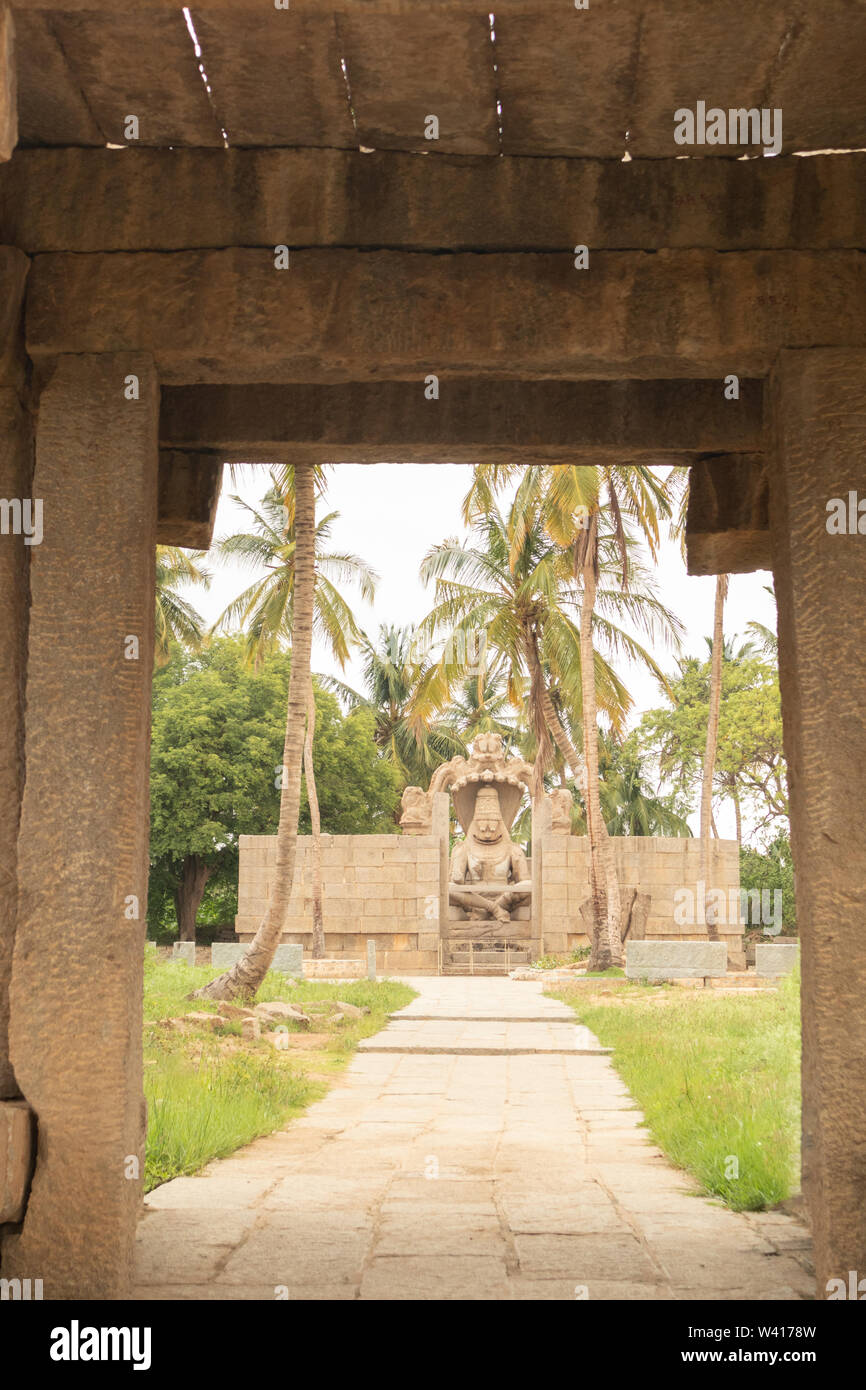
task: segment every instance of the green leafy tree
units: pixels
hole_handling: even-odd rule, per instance
[[[797,925],[793,862],[788,831],[780,827],[770,842],[761,849],[750,846],[742,847],[740,853],[740,874],[741,888],[750,894],[779,891],[782,895],[782,926],[786,933],[795,932]]]
[[[600,802],[608,833],[612,836],[645,836],[690,837],[691,833],[683,807],[674,795],[654,792],[649,784],[651,777],[646,758],[640,754],[638,741],[632,733],[623,743],[603,732],[599,740]],[[585,796],[575,787],[575,808],[573,818],[573,833],[586,834]]]
[[[728,796],[734,805],[738,837],[742,841],[744,812],[751,822],[751,833],[786,826],[788,811],[787,782],[783,751],[781,703],[776,665],[745,648],[746,655],[736,655],[722,661],[719,733],[715,764],[714,789],[716,796]],[[645,712],[640,723],[641,747],[655,755],[663,778],[681,795],[693,799],[701,780],[709,703],[710,663],[688,657],[680,663],[679,674],[669,681],[670,706]]]
[[[245,670],[240,639],[221,639],[195,658],[176,649],[171,665],[154,683],[151,758],[151,889],[148,912],[151,925],[164,916],[167,900],[173,901],[181,939],[193,940],[200,901],[209,883],[215,892],[237,881],[238,835],[274,833],[279,809],[276,774],[280,766],[289,659],[283,655],[268,663],[257,676]]]
[[[152,928],[167,923],[173,902],[181,939],[194,939],[196,920],[206,894],[207,917],[223,920],[235,914],[239,835],[276,833],[290,655],[278,652],[263,660],[257,674],[247,666],[242,638],[217,639],[197,658],[176,650],[172,663],[155,680],[151,780],[151,892],[148,916]],[[323,830],[331,834],[389,833],[399,795],[399,778],[377,755],[371,736],[371,720],[364,712],[344,716],[334,695],[317,689],[314,749]],[[311,814],[308,796],[301,795],[299,832],[311,833]]]

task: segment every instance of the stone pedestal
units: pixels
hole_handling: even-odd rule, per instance
[[[43,1278],[45,1299],[106,1299],[122,1297],[128,1289],[135,1224],[140,1202],[145,1120],[141,1085],[142,973],[148,864],[148,760],[154,617],[154,559],[158,447],[158,385],[149,358],[129,355],[60,358],[40,400],[33,490],[44,506],[44,539],[30,554],[31,601],[25,732],[26,776],[18,847],[19,909],[10,991],[10,1053],[20,1091],[38,1117],[36,1169],[21,1231],[6,1235],[2,1252],[4,1277]]]
[[[802,966],[803,1014],[803,1150],[804,1188],[812,1215],[819,1297],[831,1277],[847,1278],[848,1270],[866,1271],[866,817],[866,643],[863,636],[866,599],[866,534],[830,534],[827,527],[831,499],[866,498],[866,353],[832,349],[783,352],[772,377],[775,453],[770,462],[770,519],[779,614],[780,672]]]

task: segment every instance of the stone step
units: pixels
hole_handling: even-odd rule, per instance
[[[449,951],[445,953],[445,961],[454,964],[473,961],[477,964],[504,964],[509,961],[515,964],[530,961],[530,953],[526,951],[512,952],[477,951],[473,953],[461,951]]]
[[[468,964],[451,965],[447,964],[443,966],[442,974],[450,976],[467,976],[471,973],[474,977],[493,976],[507,977],[512,967],[493,965],[475,965],[471,972]]]

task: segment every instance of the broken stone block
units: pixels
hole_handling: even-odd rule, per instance
[[[254,1040],[259,1039],[261,1035],[261,1027],[260,1020],[255,1016],[250,1018],[245,1018],[241,1020],[241,1029],[242,1037]]]
[[[223,1025],[225,1021],[218,1013],[202,1012],[195,1011],[183,1016],[181,1022],[201,1028],[206,1028],[212,1031],[217,1028]]]
[[[270,1001],[256,1006],[254,1015],[267,1021],[286,1019],[306,1025],[310,1024],[310,1019],[305,1012],[283,1001]]]
[[[246,1008],[232,1003],[228,1001],[220,1001],[217,1006],[219,1014],[226,1018],[234,1020],[241,1018],[255,1017],[255,1010],[251,1008]]]
[[[370,1012],[369,1007],[360,1007],[341,1001],[335,1001],[338,1009],[344,1016],[352,1018],[361,1018]]]

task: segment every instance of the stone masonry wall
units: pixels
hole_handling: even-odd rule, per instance
[[[687,889],[697,897],[700,869],[700,840],[693,838],[625,837],[612,840],[625,905],[634,889],[651,896],[646,938],[675,940],[704,939],[707,931],[693,920],[678,923],[674,917],[676,890]],[[558,952],[589,943],[579,910],[590,894],[588,838],[549,832],[544,833],[541,846],[542,918],[545,951]],[[718,933],[734,952],[741,949],[742,926],[735,911],[740,887],[738,846],[735,841],[715,840],[712,846],[711,875],[706,887],[722,889],[726,893],[725,916],[719,918]]]
[[[443,855],[442,841],[438,835],[322,835],[323,909],[328,957],[364,957],[368,939],[376,939],[378,964],[384,972],[435,972],[438,967],[439,921]],[[236,930],[242,943],[252,939],[265,907],[275,864],[276,838],[268,836],[241,836],[240,845],[239,897]],[[301,836],[298,841],[298,873],[290,904],[290,919],[282,940],[302,943],[309,951],[312,934],[312,887],[310,867],[311,837]]]
[[[322,835],[323,907],[328,957],[364,958],[368,939],[375,938],[380,968],[385,972],[426,973],[438,970],[439,923],[448,910],[444,897],[447,875],[447,838],[443,833],[422,835]],[[552,831],[543,811],[536,820],[533,847],[533,951],[563,952],[589,943],[580,910],[590,895],[588,839]],[[676,890],[687,889],[697,898],[700,877],[700,841],[691,838],[629,837],[612,840],[625,906],[635,889],[651,897],[645,937],[672,940],[705,939],[706,932],[693,915],[681,923],[674,920]],[[235,930],[243,943],[252,939],[265,908],[275,863],[275,837],[242,835],[240,842],[239,904]],[[719,937],[735,953],[742,948],[742,927],[738,920],[739,856],[736,841],[713,841],[711,878],[706,887],[725,891],[725,907],[718,926]],[[312,895],[309,836],[298,840],[299,876],[290,903],[290,918],[282,940],[302,944],[309,952],[312,934]]]

